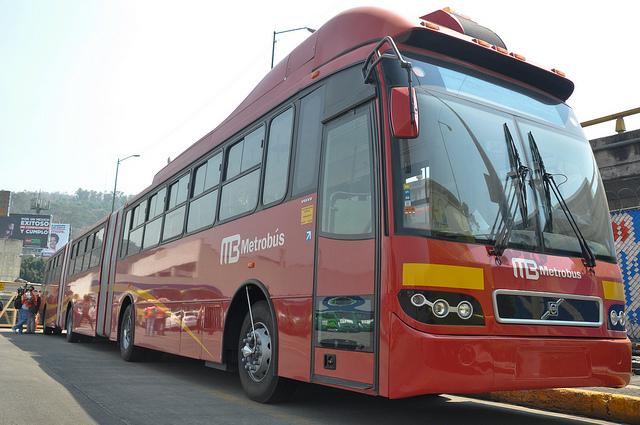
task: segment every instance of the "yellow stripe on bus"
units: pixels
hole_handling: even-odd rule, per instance
[[[623,284],[621,282],[609,281],[602,281],[602,285],[604,294],[604,298],[610,300],[616,300],[624,302],[625,301],[624,288]]]
[[[424,286],[465,289],[480,290],[484,290],[484,273],[482,268],[459,266],[436,264],[410,263],[403,263],[403,286]]]

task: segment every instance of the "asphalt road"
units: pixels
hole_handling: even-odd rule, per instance
[[[2,329],[0,338],[0,425],[63,424],[154,424],[251,424],[395,424],[516,424],[520,425],[609,423],[454,396],[420,397],[402,400],[388,400],[312,385],[301,385],[290,402],[277,405],[263,405],[249,401],[244,395],[236,375],[206,368],[200,362],[167,355],[160,361],[149,363],[128,363],[121,360],[116,345],[104,342],[69,344],[61,336],[15,335]]]

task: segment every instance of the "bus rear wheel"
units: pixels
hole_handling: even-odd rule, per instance
[[[71,343],[75,343],[79,341],[80,340],[79,335],[73,332],[73,307],[72,307],[67,310],[66,328],[66,341]]]
[[[126,361],[132,362],[139,361],[143,358],[144,353],[143,349],[134,345],[135,335],[135,311],[132,304],[129,304],[124,312],[120,326],[119,343],[121,357]]]
[[[263,403],[274,403],[284,401],[292,394],[295,388],[295,382],[279,377],[276,373],[277,356],[278,350],[275,337],[275,328],[269,306],[266,301],[259,301],[251,306],[253,317],[253,327],[251,320],[251,315],[247,312],[240,330],[238,353],[238,366],[240,379],[243,389],[249,398],[255,401]]]

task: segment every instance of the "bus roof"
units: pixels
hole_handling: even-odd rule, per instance
[[[335,60],[343,55],[373,44],[389,34],[401,43],[412,44],[413,40],[420,39],[415,35],[425,35],[430,37],[433,29],[425,25],[425,18],[432,17],[433,13],[413,20],[387,10],[373,7],[362,7],[345,11],[330,20],[312,34],[274,67],[227,118],[213,130],[183,152],[155,175],[152,184],[129,203],[134,203],[150,190],[178,173],[186,167],[299,91],[315,82],[317,77],[324,78],[342,68],[346,65]],[[491,56],[480,66],[497,62],[499,66],[520,67],[520,75],[536,73],[552,83],[539,88],[554,96],[564,100],[572,93],[573,85],[570,81],[552,72],[532,65],[513,55],[502,55],[478,43],[476,38],[452,29],[452,25],[443,25],[434,37],[447,37],[447,42],[467,43],[474,57]],[[368,51],[358,60],[363,60]]]
[[[416,25],[398,14],[377,8],[364,7],[348,10],[334,17],[312,34],[276,65],[265,76],[234,111],[216,128],[182,153],[155,175],[153,185],[159,184],[245,127],[304,87],[315,82],[311,77],[312,71],[328,64],[343,53],[358,47],[376,42],[385,35],[395,35]],[[321,78],[337,70],[328,66]]]

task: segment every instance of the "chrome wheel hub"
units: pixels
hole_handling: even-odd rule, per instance
[[[245,337],[242,341],[244,344],[241,349],[242,356],[241,360],[244,368],[252,380],[256,382],[262,381],[267,374],[271,361],[271,338],[268,329],[262,322],[255,324],[255,334],[253,329],[249,329]]]

